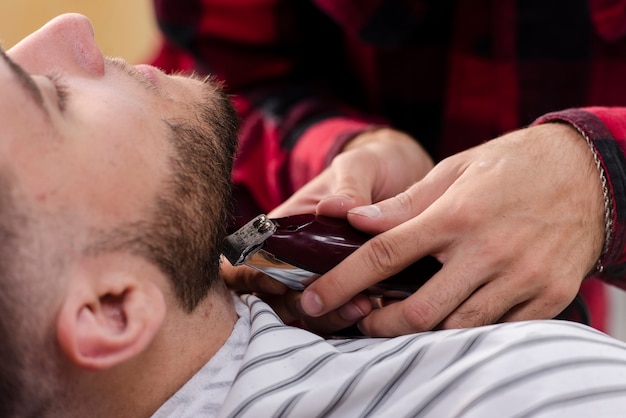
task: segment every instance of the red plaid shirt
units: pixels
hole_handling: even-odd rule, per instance
[[[155,0],[156,14],[167,40],[155,64],[167,70],[194,70],[200,73],[211,73],[226,81],[242,118],[241,147],[233,178],[238,188],[238,210],[247,218],[273,208],[324,168],[345,142],[372,123],[388,123],[417,137],[437,160],[536,121],[561,119],[578,126],[593,141],[608,175],[614,208],[614,236],[605,260],[606,268],[602,278],[626,289],[625,222],[626,202],[626,0],[460,0]],[[602,329],[602,313],[596,310],[595,325]],[[601,299],[590,305],[600,307]]]

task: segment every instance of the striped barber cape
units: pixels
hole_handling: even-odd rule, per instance
[[[240,318],[232,335],[223,348],[173,397],[156,413],[155,417],[378,417],[626,417],[626,344],[586,326],[562,321],[533,321],[502,324],[470,329],[437,331],[390,338],[325,339],[307,331],[284,325],[270,307],[254,296],[246,295],[235,302]]]

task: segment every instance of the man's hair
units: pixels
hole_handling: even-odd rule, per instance
[[[42,295],[46,294],[47,289],[46,284],[30,278],[40,277],[37,271],[41,266],[37,260],[33,260],[30,251],[32,247],[26,232],[30,226],[31,220],[28,214],[24,214],[17,208],[14,196],[14,179],[4,171],[0,171],[0,413],[1,417],[30,417],[41,416],[41,404],[36,399],[50,399],[56,389],[50,384],[49,376],[58,365],[53,358],[57,355],[55,346],[50,345],[54,331],[48,327],[42,327],[41,323],[50,319],[42,317],[42,313],[50,300],[42,300]]]
[[[211,286],[219,277],[220,252],[230,218],[231,208],[231,175],[233,160],[237,145],[237,116],[230,100],[221,90],[216,90],[207,96],[204,102],[194,104],[186,113],[185,119],[166,121],[171,131],[171,141],[177,151],[170,159],[173,173],[156,202],[154,214],[145,220],[118,228],[112,232],[103,234],[98,243],[90,247],[90,251],[128,250],[153,261],[171,280],[176,294],[185,309],[189,312],[206,296]]]
[[[16,320],[15,315],[22,314],[22,309],[18,309],[19,299],[14,288],[15,280],[15,251],[17,247],[18,229],[16,212],[13,206],[13,201],[10,194],[11,190],[8,178],[3,172],[0,176],[0,271],[2,275],[0,282],[0,350],[0,398],[0,416],[12,416],[15,412],[12,403],[23,391],[23,383],[19,372],[23,367],[23,359],[19,350],[19,339],[14,335]]]

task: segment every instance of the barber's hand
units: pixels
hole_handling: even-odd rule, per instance
[[[382,128],[364,132],[356,137],[346,145],[341,153],[334,159],[329,167],[268,215],[274,218],[305,213],[316,213],[328,216],[345,218],[348,210],[356,206],[365,205],[396,195],[423,177],[433,166],[432,160],[415,140],[406,134],[387,128]],[[353,324],[356,320],[371,310],[369,300],[362,295],[355,295],[340,309],[328,314],[321,318],[309,318],[296,311],[301,292],[290,291],[281,283],[245,266],[233,267],[225,259],[222,264],[222,275],[231,289],[241,292],[254,292],[270,303],[286,322],[300,320],[303,325],[318,332],[331,332]]]
[[[336,267],[308,287],[301,296],[301,309],[311,316],[320,316],[341,306],[364,289],[399,271],[416,260],[429,254],[436,256],[443,265],[442,269],[409,298],[373,311],[359,322],[360,329],[367,335],[390,336],[439,328],[472,327],[496,322],[555,317],[574,299],[585,276],[593,267],[601,251],[604,234],[602,189],[591,152],[581,135],[568,125],[553,123],[517,131],[446,159],[435,167],[428,175],[405,192],[383,202],[351,210],[347,218],[357,228],[377,235]]]
[[[227,282],[231,290],[241,293],[254,293],[271,306],[283,322],[322,334],[329,334],[353,325],[356,321],[371,312],[372,308],[369,298],[362,294],[357,294],[339,308],[319,317],[310,317],[299,311],[301,291],[291,290],[278,281],[258,271],[244,265],[233,267],[223,256],[221,268],[221,274]]]
[[[269,218],[278,218],[297,214],[316,213],[332,217],[345,218],[348,210],[357,206],[365,205],[391,197],[401,192],[420,179],[433,167],[432,159],[415,140],[406,134],[389,128],[380,128],[366,131],[358,135],[345,145],[341,153],[334,158],[329,167],[296,192],[288,199],[268,214]],[[250,268],[233,268],[225,259],[222,268],[222,275],[232,290],[252,292],[261,291],[272,294],[284,294],[286,287],[271,278],[263,279]]]
[[[270,213],[271,217],[277,218],[296,214],[313,213],[334,217],[345,218],[348,210],[354,207],[380,201],[396,195],[424,177],[433,167],[432,159],[414,139],[404,133],[388,128],[382,128],[368,131],[357,136],[345,146],[342,152],[335,157],[329,167],[295,193],[286,201]]]

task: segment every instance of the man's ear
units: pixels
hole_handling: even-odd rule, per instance
[[[71,273],[76,275],[90,274],[90,277],[71,277],[66,295],[60,310],[57,322],[57,330],[58,340],[62,351],[71,362],[82,368],[101,370],[113,367],[130,359],[143,351],[154,339],[160,328],[166,314],[166,305],[163,292],[154,281],[136,278],[136,271],[112,270],[94,268]]]

